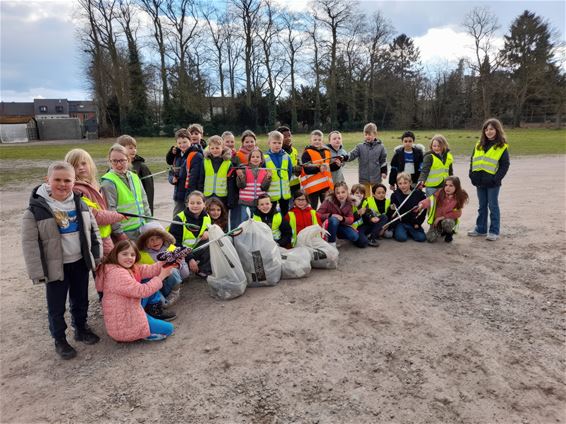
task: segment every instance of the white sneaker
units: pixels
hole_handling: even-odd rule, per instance
[[[467,235],[471,237],[475,237],[486,236],[486,234],[485,233],[481,233],[477,232],[474,228],[474,230],[469,231],[468,230]]]
[[[336,248],[337,248],[336,242],[328,242],[330,245]]]
[[[164,308],[168,308],[174,305],[179,300],[180,296],[180,287],[176,285],[171,291],[166,298],[166,302],[163,306]]]
[[[491,241],[496,241],[499,237],[498,235],[491,233],[490,233],[486,236],[486,240]]]

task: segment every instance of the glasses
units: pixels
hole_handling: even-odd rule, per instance
[[[111,163],[116,165],[119,164],[123,164],[128,162],[128,160],[126,159],[118,159],[120,160],[113,159],[115,160],[110,160]]]

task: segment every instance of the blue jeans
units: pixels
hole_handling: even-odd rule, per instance
[[[498,203],[498,197],[500,189],[500,185],[495,187],[476,187],[479,202],[478,215],[476,222],[476,233],[485,234],[488,232],[488,207],[490,212],[490,220],[489,233],[499,235],[500,231],[500,211]]]
[[[151,295],[145,298],[142,298],[141,301],[142,307],[144,308],[149,304],[155,304],[162,303],[164,299],[164,298],[160,291],[159,290],[157,291]]]
[[[424,242],[426,239],[426,235],[422,227],[415,229],[413,225],[408,224],[404,223],[400,223],[395,226],[394,232],[394,236],[397,241],[404,242],[408,240],[409,236],[418,242]]]
[[[169,322],[157,319],[146,314],[149,326],[150,332],[152,334],[162,334],[166,336],[173,334],[174,328],[173,324]]]
[[[341,239],[346,239],[354,243],[358,247],[367,247],[368,241],[364,234],[363,238],[355,229],[347,225],[341,225],[341,221],[333,217],[328,218],[328,223],[327,230],[330,234],[328,238],[328,242],[335,242],[337,237]]]
[[[168,296],[172,289],[174,287],[180,284],[181,284],[182,280],[180,273],[178,269],[174,269],[170,275],[170,276],[166,278],[163,282],[163,286],[160,290],[163,296],[166,297]]]

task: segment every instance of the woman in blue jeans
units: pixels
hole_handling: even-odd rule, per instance
[[[491,241],[498,240],[500,232],[500,213],[498,201],[498,197],[502,181],[508,171],[510,162],[506,137],[502,125],[498,119],[490,118],[483,124],[481,137],[475,148],[471,158],[469,176],[472,183],[476,188],[479,202],[478,214],[475,229],[468,232],[468,236],[477,237],[482,236]],[[490,224],[488,229],[488,208],[490,213]]]
[[[334,186],[334,190],[328,194],[326,198],[317,211],[319,221],[323,223],[324,228],[329,232],[328,241],[330,244],[335,245],[337,237],[343,239],[347,239],[354,243],[357,247],[364,248],[368,246],[368,240],[366,236],[352,227],[354,220],[352,202],[349,196],[348,185],[344,182],[339,182]]]

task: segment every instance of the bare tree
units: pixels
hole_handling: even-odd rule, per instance
[[[321,128],[322,122],[320,89],[321,85],[322,73],[321,58],[320,45],[321,41],[319,35],[319,31],[316,19],[314,19],[308,23],[311,27],[311,31],[309,33],[312,43],[313,54],[312,63],[314,71],[315,81],[315,85],[314,89],[315,97],[313,124],[315,128]]]
[[[228,19],[226,14],[221,14],[216,7],[209,5],[203,7],[202,14],[206,21],[210,34],[212,45],[212,50],[216,60],[215,60],[218,72],[218,79],[222,104],[222,115],[226,117],[226,110],[224,101],[225,93],[225,78],[223,64],[224,66],[224,56],[226,39],[225,32],[228,28],[227,27]]]

